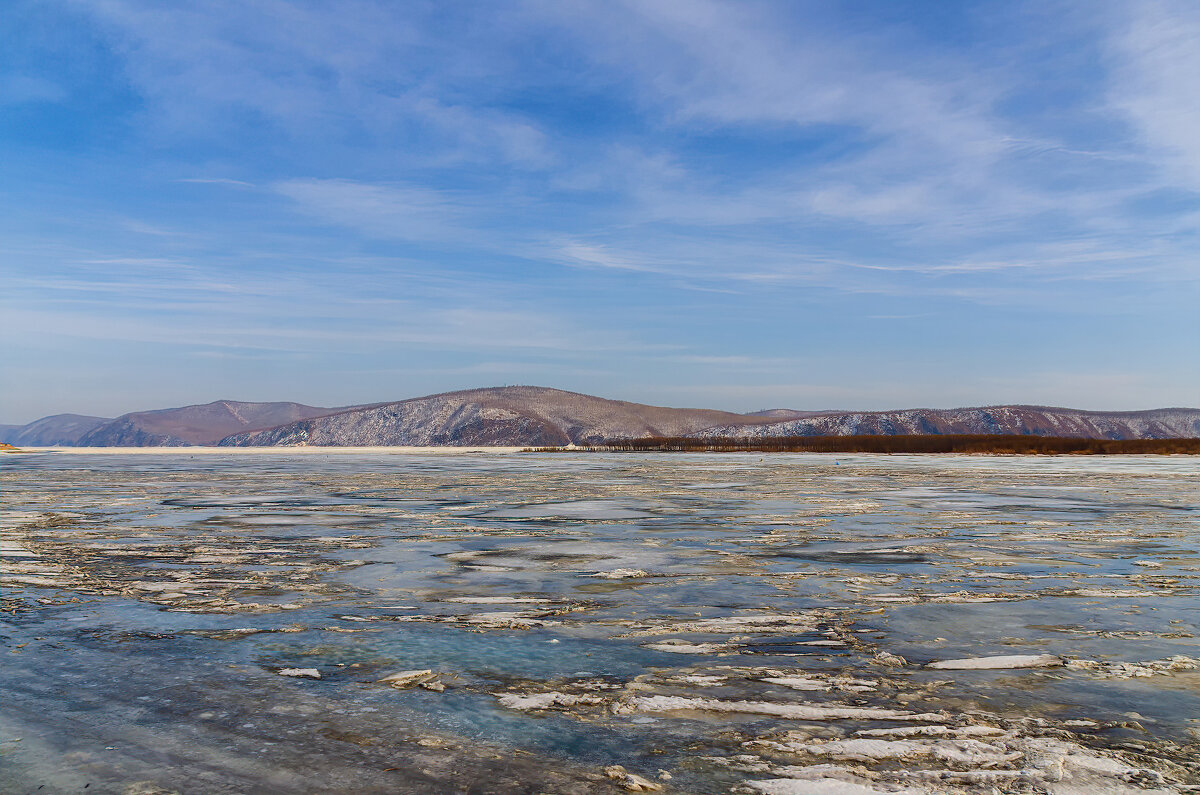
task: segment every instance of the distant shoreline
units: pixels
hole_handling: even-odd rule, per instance
[[[514,386],[471,389],[395,401],[337,408],[309,406],[291,402],[252,402],[220,400],[205,404],[132,412],[113,418],[73,414],[50,415],[21,426],[0,425],[0,441],[39,447],[275,446],[430,447],[434,445],[525,448],[555,447],[568,444],[603,445],[604,440],[629,440],[648,436],[725,439],[735,443],[750,439],[883,435],[996,435],[1117,439],[1159,439],[1200,437],[1200,408],[1167,408],[1108,412],[1016,404],[944,409],[917,408],[882,411],[804,411],[778,408],[744,415],[715,409],[665,407],[619,401],[546,387]]]
[[[472,446],[457,447],[381,446],[202,446],[84,447],[53,446],[49,447],[23,447],[9,451],[14,454],[27,453],[54,453],[74,455],[121,455],[144,454],[158,455],[291,454],[307,455],[320,454],[442,454],[469,453],[492,454],[505,454],[526,451],[527,447],[510,446],[502,447]]]
[[[512,446],[208,446],[82,447],[55,446],[11,448],[4,451],[9,454],[36,453],[54,453],[72,455],[321,455],[375,454],[425,455],[602,452],[623,453],[834,453],[919,455],[928,454],[1003,455],[1200,455],[1200,438],[1187,438],[1118,440],[1024,435],[948,435],[935,435],[777,437],[741,439],[722,438],[658,437],[613,441],[596,445],[549,447]]]
[[[789,453],[930,454],[1027,455],[1200,455],[1200,438],[1128,439],[1121,440],[1027,435],[936,434],[932,435],[878,435],[729,438],[664,437],[609,441],[602,445],[572,448],[581,451],[718,453],[726,452]],[[536,448],[536,452],[569,452],[571,448]]]

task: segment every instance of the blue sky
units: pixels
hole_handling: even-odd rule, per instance
[[[418,3],[99,0],[69,3],[8,0],[0,26],[0,381],[0,422],[23,422],[57,411],[104,414],[227,398],[341,405],[494,384],[538,383],[635,401],[732,409],[941,407],[1016,402],[1117,409],[1200,403],[1200,5],[1189,2],[619,2]]]

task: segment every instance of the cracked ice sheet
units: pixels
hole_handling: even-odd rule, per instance
[[[396,702],[371,702],[375,689],[422,706],[417,722],[475,726],[476,735],[569,755],[586,746],[607,764],[630,765],[626,748],[653,755],[675,774],[672,786],[704,789],[712,771],[688,771],[690,743],[719,748],[733,737],[770,737],[770,729],[808,725],[800,744],[815,746],[900,728],[946,729],[944,734],[880,735],[875,739],[953,738],[962,721],[984,708],[1098,743],[1097,757],[1132,765],[1117,745],[1132,735],[1163,760],[1193,759],[1197,642],[1197,477],[1192,459],[1052,459],[878,456],[686,456],[291,456],[281,453],[191,461],[184,450],[174,455],[14,458],[0,475],[7,510],[0,531],[2,549],[33,553],[4,556],[0,587],[16,615],[44,623],[13,630],[8,664],[50,673],[56,651],[35,640],[54,627],[93,634],[59,636],[71,659],[98,661],[98,642],[154,655],[195,642],[195,652],[232,665],[250,661],[290,687],[321,687],[343,708],[396,709]],[[353,665],[440,672],[448,695],[395,691]],[[1043,655],[1065,659],[1067,667],[942,671],[922,667],[938,660]],[[699,687],[708,703],[754,707],[606,712],[638,698],[694,700]],[[902,761],[914,775],[943,763],[931,754]],[[95,684],[121,692],[122,680],[96,664]],[[939,715],[930,724],[878,717],[900,713]],[[275,676],[281,668],[317,669],[323,678]],[[509,709],[493,693],[533,700],[527,709]],[[1012,769],[982,770],[1003,788]],[[84,604],[107,599],[101,621]],[[1122,786],[1152,790],[1150,779]]]

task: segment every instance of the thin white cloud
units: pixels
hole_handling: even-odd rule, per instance
[[[1192,2],[1174,2],[1170,0],[1144,0],[1138,3],[1119,5],[1111,20],[1114,79],[1110,99],[1113,107],[1127,117],[1163,168],[1162,177],[1194,189],[1200,189],[1200,63],[1200,6]]]
[[[574,267],[607,269],[611,270],[661,274],[674,273],[671,269],[644,261],[637,261],[629,256],[612,252],[607,246],[567,240],[558,246],[558,253],[564,263]]]
[[[327,223],[355,229],[376,237],[419,240],[437,240],[461,234],[462,206],[444,193],[408,185],[389,185],[365,183],[339,179],[294,179],[276,183],[273,187],[276,192],[292,200],[300,210]]]
[[[125,58],[126,77],[148,100],[145,116],[148,132],[172,139],[214,140],[236,134],[238,125],[254,118],[292,144],[341,142],[348,131],[360,138],[359,147],[428,164],[499,160],[518,167],[543,168],[555,160],[544,134],[528,117],[467,101],[453,101],[456,94],[470,100],[474,84],[493,77],[503,60],[494,57],[497,31],[511,14],[476,9],[464,12],[450,41],[429,34],[430,8],[356,0],[335,7],[278,2],[248,3],[237,0],[213,0],[197,7],[124,0],[82,4],[112,34]],[[474,40],[474,46],[454,46],[457,37]]]
[[[963,39],[899,13],[885,24],[834,4],[703,0],[588,0],[471,7],[355,0],[339,5],[229,0],[187,5],[135,0],[75,2],[83,21],[95,19],[113,72],[100,80],[119,100],[79,112],[89,121],[130,132],[113,151],[46,148],[46,174],[12,192],[3,255],[7,335],[58,334],[64,350],[97,340],[125,340],[124,353],[200,345],[239,356],[320,354],[322,368],[368,366],[385,350],[398,368],[428,350],[423,367],[468,372],[480,360],[563,364],[576,356],[631,380],[722,368],[746,395],[792,388],[771,371],[800,372],[784,345],[828,332],[845,313],[873,331],[821,343],[830,353],[863,360],[924,325],[901,316],[931,314],[946,322],[1018,326],[1036,316],[1048,331],[1036,346],[1075,359],[1137,349],[1179,350],[1190,329],[1176,318],[1199,282],[1200,226],[1197,9],[1181,2],[991,8],[986,26],[965,6]],[[913,362],[974,356],[956,332],[895,352]],[[47,68],[46,84],[12,83],[30,99],[79,90],[71,70]],[[878,405],[882,398],[848,372],[846,390],[805,403]],[[897,405],[960,386],[930,377]],[[720,318],[729,331],[718,335],[695,318]],[[1150,331],[1127,333],[1141,312]],[[1108,322],[1124,313],[1120,335]]]

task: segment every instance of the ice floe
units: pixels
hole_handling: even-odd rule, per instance
[[[825,613],[793,614],[777,613],[767,614],[748,614],[679,621],[639,627],[627,633],[625,637],[638,637],[681,633],[702,634],[771,633],[779,631],[795,631],[801,629],[816,629],[826,615]]]
[[[1175,655],[1166,659],[1137,662],[1104,661],[1079,659],[1067,661],[1066,667],[1071,670],[1088,672],[1103,678],[1120,679],[1142,678],[1200,670],[1200,659],[1181,655]]]
[[[378,680],[395,688],[400,689],[431,683],[437,676],[432,669],[421,669],[417,670],[408,670],[396,672],[383,677]]]
[[[563,707],[584,704],[598,704],[603,702],[602,698],[593,695],[555,692],[546,692],[542,693],[506,693],[497,695],[497,699],[502,706],[512,709],[521,710],[544,710],[556,707]]]
[[[646,792],[663,790],[663,785],[626,770],[623,766],[613,765],[605,768],[605,774],[609,779],[614,781],[625,790],[633,792]]]
[[[659,695],[628,698],[612,706],[613,713],[698,711],[738,713],[767,715],[788,719],[818,721],[833,720],[890,720],[913,721],[940,721],[944,717],[934,714],[923,714],[902,710],[884,708],[767,702],[763,701],[731,701]]]
[[[618,568],[607,571],[598,571],[588,576],[606,579],[635,579],[646,578],[652,576],[648,571],[642,569]]]
[[[715,654],[731,651],[733,647],[729,644],[715,643],[692,643],[680,640],[665,640],[659,642],[643,644],[644,647],[652,650],[666,652],[682,654]]]
[[[282,676],[295,677],[304,677],[316,679],[322,678],[320,671],[315,668],[307,668],[290,667],[277,670],[277,673]]]
[[[955,659],[936,661],[928,663],[925,667],[933,669],[958,670],[1020,669],[1027,668],[1037,668],[1063,666],[1064,661],[1060,656],[1048,654],[1037,655],[1004,655],[984,657]]]

